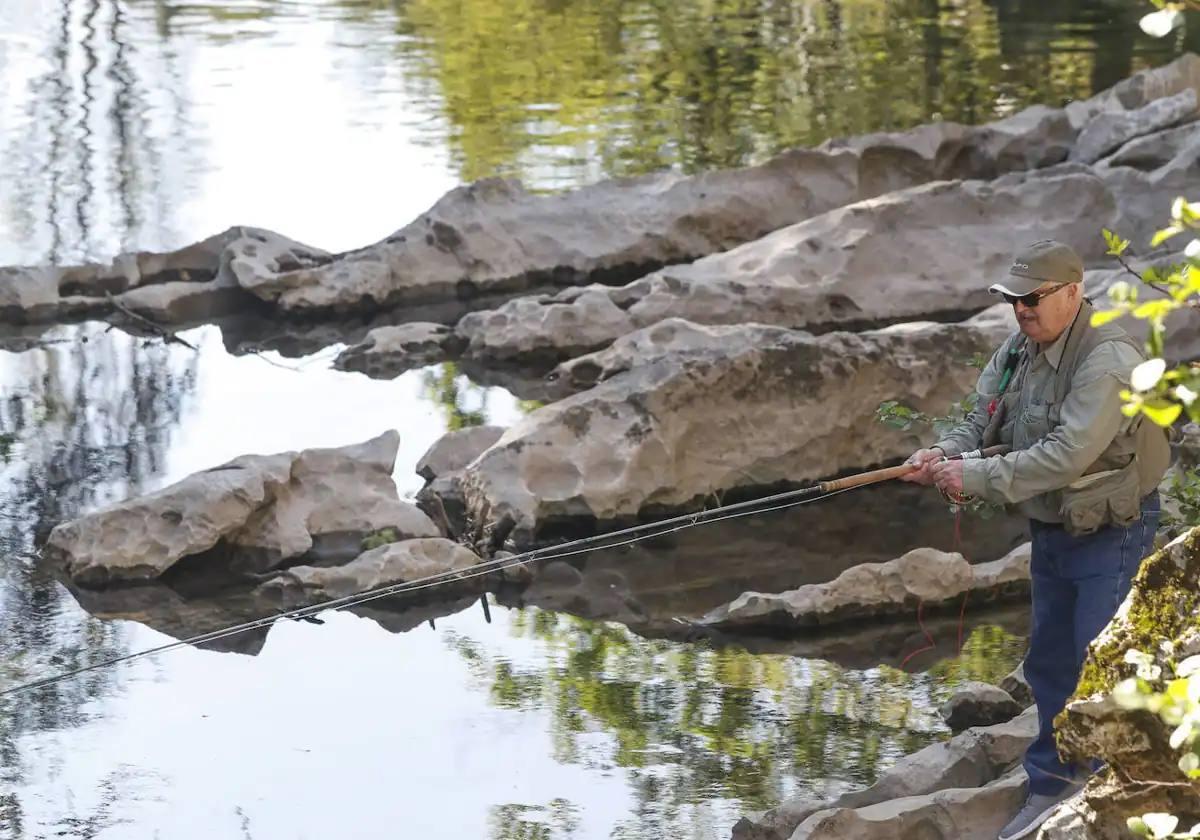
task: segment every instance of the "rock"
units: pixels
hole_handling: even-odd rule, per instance
[[[165,253],[138,252],[119,255],[112,263],[65,267],[0,267],[0,320],[19,324],[109,316],[116,310],[108,295],[123,306],[162,325],[201,321],[254,306],[256,301],[240,284],[243,277],[316,265],[328,260],[330,255],[265,230],[249,227],[233,227],[222,233],[176,251]]]
[[[334,361],[334,368],[341,370],[362,372],[373,378],[385,379],[394,378],[411,369],[438,363],[454,357],[460,352],[460,341],[450,327],[440,324],[424,322],[417,322],[376,328],[368,333],[363,343],[352,346],[341,352]]]
[[[418,461],[415,471],[428,482],[416,495],[417,506],[439,525],[446,534],[456,538],[466,530],[466,508],[461,484],[463,470],[502,436],[504,428],[494,426],[478,426],[449,432],[437,441]]]
[[[1169,164],[1192,145],[1198,127],[1193,122],[1141,136],[1128,142],[1114,153],[1100,162],[1096,168],[1100,171],[1120,167],[1127,167],[1147,172],[1151,172]]]
[[[510,535],[519,546],[534,541],[545,522],[621,520],[643,512],[683,509],[716,492],[829,476],[848,469],[908,455],[921,440],[917,435],[881,426],[874,415],[880,403],[891,398],[940,413],[972,387],[978,372],[962,360],[992,347],[978,328],[927,324],[860,334],[837,333],[821,336],[757,325],[710,328],[710,340],[692,352],[667,355],[651,363],[639,365],[584,392],[532,411],[465,470],[463,485],[469,516],[497,545]]]
[[[859,809],[829,809],[810,816],[791,836],[791,840],[909,840],[977,840],[996,836],[1024,801],[1027,781],[1024,770],[1020,769],[981,788],[963,788],[943,790],[929,795],[893,800]]]
[[[1155,100],[1135,110],[1127,111],[1110,111],[1099,114],[1086,124],[1069,156],[1069,160],[1087,163],[1094,163],[1131,140],[1172,126],[1195,117],[1197,113],[1197,90],[1188,88],[1175,95]]]
[[[1116,231],[1135,244],[1135,254],[1144,249],[1158,229],[1164,226],[1175,198],[1190,191],[1200,179],[1200,121],[1193,121],[1175,132],[1163,133],[1161,140],[1163,157],[1173,151],[1173,155],[1156,168],[1144,170],[1130,166],[1106,166],[1104,160],[1092,170],[1104,179],[1117,204]]]
[[[1025,707],[1020,704],[1001,688],[981,682],[968,682],[958,687],[953,695],[940,709],[941,716],[952,731],[960,731],[973,726],[986,726],[1004,722],[1020,714]]]
[[[463,546],[443,538],[407,539],[366,551],[348,563],[337,567],[298,566],[289,568],[276,577],[262,584],[260,590],[265,593],[276,594],[287,603],[311,603],[314,598],[318,600],[342,598],[404,582],[410,582],[470,569],[481,560],[476,554]],[[466,579],[454,577],[443,577],[437,588],[439,597],[460,596],[465,591],[482,591],[483,576]]]
[[[1024,175],[995,182],[970,181],[927,184],[829,211],[723,253],[664,269],[618,289],[595,285],[550,296],[521,298],[492,311],[471,313],[455,327],[466,345],[464,357],[491,364],[515,363],[544,370],[559,360],[606,346],[619,337],[673,317],[710,325],[757,323],[819,331],[834,328],[860,328],[930,316],[953,317],[994,304],[983,279],[1005,275],[1014,252],[1035,239],[1051,237],[1074,243],[1088,261],[1103,259],[1103,243],[1095,231],[1115,219],[1116,204],[1105,183],[1092,172],[1073,170],[1053,175]],[[946,247],[945,230],[955,230],[953,247]]]
[[[1064,108],[1072,125],[1081,129],[1099,114],[1108,111],[1126,111],[1138,109],[1158,99],[1170,97],[1190,89],[1200,92],[1200,57],[1192,53],[1186,53],[1166,65],[1141,71],[1089,99],[1070,103]]]
[[[746,592],[729,604],[713,611],[700,620],[701,624],[725,629],[759,627],[809,628],[867,618],[890,617],[909,613],[920,604],[931,610],[960,600],[969,591],[977,604],[982,598],[995,599],[1024,595],[1028,592],[1030,545],[1026,543],[999,560],[973,566],[959,554],[927,549],[915,549],[895,560],[879,564],[866,564],[850,568],[830,583],[812,584],[779,594]]]
[[[1179,752],[1168,744],[1172,728],[1147,711],[1122,709],[1110,697],[1116,683],[1133,675],[1134,666],[1124,663],[1125,651],[1135,649],[1162,657],[1159,644],[1166,640],[1180,647],[1200,629],[1200,529],[1195,528],[1144,560],[1131,591],[1110,623],[1090,646],[1080,682],[1064,713],[1055,720],[1060,751],[1076,761],[1099,759],[1107,766],[1090,780],[1084,793],[1089,831],[1100,837],[1119,835],[1128,816],[1152,812],[1177,814],[1185,827],[1200,822],[1200,783],[1185,784],[1178,766]]]
[[[1000,681],[999,686],[1023,708],[1027,708],[1034,703],[1032,689],[1025,677],[1022,663]]]
[[[500,439],[504,432],[504,427],[486,425],[482,425],[448,432],[440,438],[421,456],[416,465],[416,473],[428,481],[463,470],[483,452]]]
[[[1018,761],[1038,732],[1036,710],[1030,709],[1011,721],[994,726],[969,729],[944,742],[936,743],[901,759],[868,788],[844,794],[824,805],[805,795],[797,796],[757,817],[741,819],[733,828],[733,840],[788,840],[806,823],[812,831],[811,818],[815,815],[829,816],[833,812],[866,808],[894,801],[926,796],[947,790],[978,789],[996,781]],[[839,836],[849,838],[858,836],[851,833]]]
[[[243,456],[224,465],[192,475],[156,493],[138,497],[57,526],[48,539],[44,554],[62,567],[77,585],[95,588],[112,583],[134,583],[158,579],[186,559],[201,575],[267,569],[298,557],[328,560],[341,556],[357,557],[363,537],[389,528],[393,538],[438,536],[436,526],[414,506],[399,500],[390,477],[400,439],[393,430],[367,443],[335,449],[315,449],[269,456]]]

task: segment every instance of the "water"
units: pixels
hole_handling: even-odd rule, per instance
[[[759,160],[782,148],[842,134],[907,127],[934,117],[979,122],[1036,101],[1057,104],[1197,45],[1200,25],[1168,43],[1135,36],[1136,4],[1065,2],[702,2],[515,0],[182,3],[163,0],[9,0],[0,6],[0,264],[107,259],[123,248],[173,249],[234,224],[258,224],[332,251],[358,246],[390,234],[463,179],[514,174],[542,191],[672,166],[686,171]],[[945,735],[933,710],[958,680],[1000,677],[1022,653],[1023,616],[970,613],[964,657],[942,659],[956,648],[955,621],[930,620],[939,647],[914,675],[888,667],[926,643],[915,622],[820,650],[764,639],[738,648],[665,633],[670,615],[701,611],[747,586],[773,586],[922,543],[949,544],[949,522],[916,532],[905,498],[864,496],[860,505],[874,532],[844,512],[819,536],[780,516],[711,538],[695,537],[582,564],[584,584],[618,572],[637,606],[546,591],[492,601],[490,624],[474,600],[431,610],[435,628],[387,611],[326,616],[325,625],[286,624],[245,644],[247,654],[188,648],[44,689],[0,705],[0,838],[181,838],[419,837],[588,838],[724,838],[736,817],[795,792],[867,783],[902,755]],[[396,427],[402,440],[395,478],[402,495],[417,490],[414,461],[447,427],[482,420],[509,425],[525,408],[503,391],[479,388],[441,368],[382,383],[328,370],[329,350],[301,360],[228,355],[214,327],[188,332],[199,353],[84,324],[50,333],[44,346],[0,358],[0,678],[19,681],[162,643],[220,612],[167,599],[80,605],[29,552],[56,522],[247,453],[348,444]],[[998,553],[1011,535],[974,525],[965,536],[979,559]]]

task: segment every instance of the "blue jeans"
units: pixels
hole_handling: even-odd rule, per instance
[[[1039,734],[1025,754],[1024,765],[1029,776],[1031,793],[1057,796],[1070,781],[1088,773],[1091,768],[1074,768],[1061,762],[1054,739],[1053,721],[1077,686],[1088,645],[1108,623],[1127,594],[1143,558],[1151,552],[1160,516],[1160,499],[1156,491],[1143,498],[1141,519],[1124,528],[1111,526],[1082,537],[1071,536],[1061,526],[1031,521],[1032,547],[1031,569],[1033,613],[1030,646],[1023,668],[1038,707]]]

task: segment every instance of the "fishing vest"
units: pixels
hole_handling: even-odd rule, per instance
[[[1081,477],[1045,497],[1046,506],[1057,511],[1067,532],[1077,535],[1091,533],[1106,525],[1128,526],[1140,517],[1142,499],[1159,485],[1171,462],[1168,432],[1140,414],[1120,430],[1111,443]],[[1111,324],[1091,326],[1092,305],[1085,300],[1069,332],[1056,372],[1034,395],[1027,376],[1032,362],[1032,341],[1018,331],[1007,338],[999,351],[1004,359],[1014,350],[1020,355],[1010,388],[1002,394],[984,432],[983,445],[1007,444],[1015,451],[1026,449],[1049,435],[1061,423],[1061,408],[1076,372],[1085,359],[1101,344],[1114,341],[1126,343],[1142,355],[1141,347],[1121,328]]]

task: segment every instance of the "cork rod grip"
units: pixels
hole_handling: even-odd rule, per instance
[[[819,486],[822,493],[829,493],[837,491],[881,482],[899,478],[917,470],[916,464],[902,464],[897,466],[871,471],[826,482],[822,482]],[[1005,445],[996,445],[982,450],[979,457],[986,458],[1006,454],[1010,448]],[[948,460],[962,460],[962,455],[951,456]]]

